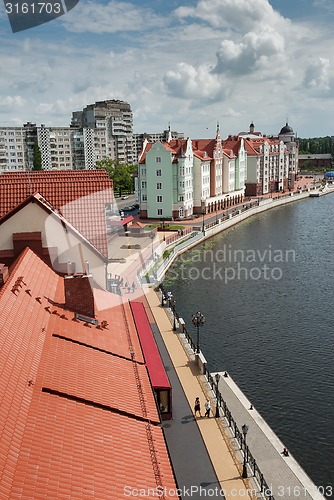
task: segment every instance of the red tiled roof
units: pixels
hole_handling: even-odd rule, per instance
[[[175,484],[161,429],[133,419],[108,412],[96,407],[86,405],[45,393],[39,393],[36,403],[31,409],[28,423],[22,444],[18,465],[12,472],[13,477],[10,495],[3,495],[4,485],[0,486],[0,498],[16,498],[40,500],[51,499],[86,499],[107,500],[124,498],[125,488],[156,489],[158,485],[155,477],[148,437],[153,437],[150,441],[153,445],[163,487],[172,492],[176,490]],[[165,498],[175,498],[172,493]]]
[[[59,277],[43,263],[39,265],[40,259],[29,250],[26,250],[12,272],[8,280],[0,291],[0,450],[0,498],[10,498],[10,491],[11,481],[19,459],[22,441],[25,432],[30,407],[33,401],[34,385],[36,381],[44,343],[49,314],[36,299],[45,295],[53,299]]]
[[[176,488],[161,429],[148,422],[158,422],[157,411],[128,302],[123,304],[120,297],[101,290],[94,290],[96,305],[96,316],[101,326],[86,324],[82,321],[73,321],[73,314],[64,308],[64,279],[55,274],[33,251],[27,248],[14,266],[11,274],[0,293],[0,498],[33,498],[37,500],[48,498],[122,498],[125,486],[152,488],[158,486],[154,469],[157,465],[163,487]]]
[[[112,182],[104,170],[92,170],[74,171],[35,171],[3,173],[0,177],[0,219],[29,196],[38,192],[60,212],[79,231],[103,254],[107,256],[107,249],[105,215],[105,204],[113,201],[113,195]]]
[[[42,386],[67,395],[82,399],[89,402],[101,405],[114,411],[128,413],[144,419],[148,418],[152,421],[159,422],[159,420],[153,395],[144,365],[137,364],[137,371],[134,370],[134,363],[130,360],[126,360],[107,352],[100,351],[89,344],[75,343],[63,338],[49,337],[47,353],[41,362]],[[141,406],[140,395],[136,382],[136,372],[138,375],[144,396],[145,412]],[[56,329],[61,336],[61,330]]]

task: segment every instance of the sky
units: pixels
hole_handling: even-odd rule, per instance
[[[49,126],[69,126],[72,112],[98,100],[119,99],[129,102],[134,113],[134,132],[161,132],[170,127],[192,138],[214,137],[218,121],[222,137],[249,129],[249,124],[253,121],[257,130],[265,134],[277,134],[287,120],[299,137],[334,135],[334,4],[333,0],[187,0],[135,0],[131,1],[81,0],[73,9],[57,19],[30,29],[13,34],[3,1],[0,6],[0,126],[20,126],[28,121]]]

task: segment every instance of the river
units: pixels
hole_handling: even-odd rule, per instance
[[[253,217],[211,238],[181,256],[174,264],[164,280],[164,287],[173,293],[178,314],[185,319],[188,330],[196,337],[190,316],[199,309],[205,315],[206,321],[200,332],[200,346],[207,360],[210,371],[227,370],[314,482],[328,493],[334,485],[334,377],[333,321],[334,231],[334,194],[309,199],[273,209]]]

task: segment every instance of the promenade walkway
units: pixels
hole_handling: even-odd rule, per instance
[[[208,419],[204,417],[204,404],[207,396],[215,413],[215,398],[205,376],[201,375],[187,343],[175,333],[165,309],[161,307],[160,299],[152,288],[144,287],[145,294],[142,298],[165,366],[173,388],[173,420],[162,423],[177,482],[182,498],[200,499],[204,497],[223,498],[222,490],[227,500],[246,498],[263,498],[258,484],[253,481],[252,477],[242,478],[242,456],[239,446],[233,436],[226,420],[222,418],[217,419],[212,416]],[[284,446],[260,415],[230,377],[220,377],[219,390],[239,428],[246,423],[249,427],[247,443],[270,489],[266,498],[284,499],[301,498],[309,500],[324,498],[296,460],[290,455],[286,458],[282,453]],[[194,418],[193,411],[194,401],[197,396],[201,399],[202,418]],[[250,470],[248,475],[253,476]]]
[[[258,498],[251,492],[252,486],[249,480],[241,478],[242,466],[240,460],[231,454],[226,442],[226,438],[216,420],[212,415],[209,419],[204,417],[204,405],[207,395],[213,396],[210,391],[206,392],[203,387],[202,378],[197,367],[189,358],[177,335],[172,330],[171,323],[165,311],[161,306],[158,296],[151,288],[147,287],[145,291],[147,301],[146,306],[150,322],[173,388],[172,396],[173,402],[173,420],[164,422],[162,426],[172,461],[177,482],[182,498],[202,499],[206,497],[215,498],[224,498],[222,490],[227,500]],[[194,418],[193,409],[196,396],[200,398],[202,410],[202,418]]]

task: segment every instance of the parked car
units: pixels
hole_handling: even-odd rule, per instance
[[[127,197],[126,195],[121,198],[123,200],[124,200],[128,199],[128,195]]]

